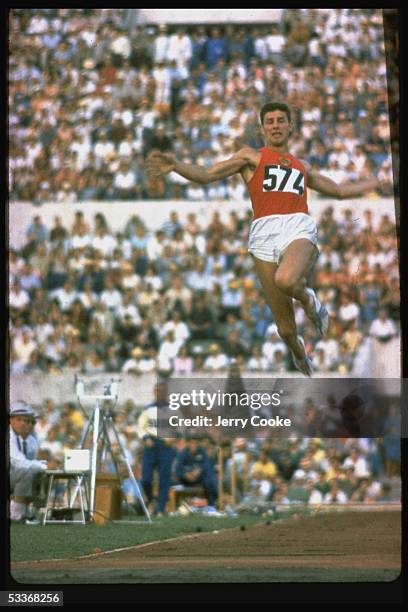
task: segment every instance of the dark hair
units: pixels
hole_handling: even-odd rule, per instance
[[[260,116],[261,124],[263,125],[265,113],[272,112],[278,110],[284,112],[287,116],[289,123],[291,120],[291,111],[288,105],[282,102],[270,102],[263,105],[260,112]]]

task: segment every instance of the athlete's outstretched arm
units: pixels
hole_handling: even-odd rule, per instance
[[[197,165],[186,164],[177,160],[173,154],[165,153],[154,151],[148,156],[147,163],[147,167],[148,171],[153,178],[157,178],[172,171],[174,171],[190,181],[202,184],[206,184],[224,179],[241,171],[247,164],[251,162],[251,156],[252,150],[248,148],[244,148],[239,151],[230,158],[224,161],[215,164],[211,167],[207,168]]]
[[[346,199],[352,197],[359,197],[372,190],[380,188],[381,183],[377,178],[373,177],[356,182],[343,182],[339,184],[319,173],[314,171],[308,171],[308,187],[324,195],[338,199]]]

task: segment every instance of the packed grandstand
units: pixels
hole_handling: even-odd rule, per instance
[[[227,372],[232,362],[248,372],[279,373],[294,370],[291,357],[279,337],[245,249],[251,216],[241,210],[222,217],[216,211],[204,222],[193,213],[181,219],[176,208],[159,228],[152,228],[137,208],[118,232],[101,211],[87,221],[82,210],[87,201],[156,200],[241,201],[246,198],[245,186],[234,178],[208,186],[194,185],[172,173],[158,187],[149,184],[144,162],[151,149],[173,150],[182,160],[207,165],[225,158],[243,145],[262,147],[258,113],[261,105],[271,98],[285,99],[296,112],[292,152],[335,180],[356,179],[364,172],[375,173],[381,180],[381,189],[361,202],[359,224],[348,207],[339,214],[328,204],[318,218],[320,254],[312,282],[332,318],[328,337],[317,342],[301,308],[296,310],[297,323],[318,374],[361,375],[373,339],[385,345],[399,336],[400,300],[395,217],[373,213],[372,201],[394,196],[382,12],[368,9],[287,9],[278,24],[160,25],[138,23],[128,9],[14,9],[10,14],[9,113],[9,185],[11,202],[28,202],[37,206],[32,218],[23,219],[25,240],[18,246],[9,245],[10,375],[100,373],[180,375]],[[234,461],[238,470],[238,499],[242,504],[269,501],[371,501],[399,498],[394,486],[399,464],[398,439],[313,439],[294,437],[285,441],[234,442]],[[41,416],[36,429],[42,449],[58,460],[64,448],[77,448],[85,419],[73,405],[59,406],[48,399],[36,407]],[[130,401],[122,405],[115,418],[122,439],[137,474],[141,449],[134,424],[141,408]],[[56,203],[53,223],[43,222],[42,204]],[[80,204],[72,224],[64,220],[64,205]],[[224,474],[228,481],[231,462],[226,446]],[[217,463],[215,450],[206,439],[207,452]]]

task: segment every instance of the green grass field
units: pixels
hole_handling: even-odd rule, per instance
[[[10,547],[11,561],[28,563],[14,568],[11,574],[15,581],[22,584],[109,584],[188,583],[313,582],[388,582],[396,579],[401,570],[384,567],[370,568],[341,568],[296,566],[252,567],[223,567],[214,568],[186,567],[177,569],[169,567],[144,567],[112,568],[94,567],[91,559],[88,567],[75,568],[75,566],[40,569],[33,561],[60,559],[71,559],[97,552],[129,547],[154,541],[176,538],[183,535],[226,530],[243,526],[248,527],[266,522],[270,518],[247,515],[236,517],[211,517],[191,515],[184,517],[166,517],[155,519],[151,525],[138,519],[132,524],[108,524],[104,526],[86,525],[57,525],[37,526],[13,525],[11,529]],[[276,515],[273,520],[285,518],[294,513],[294,509]],[[299,528],[300,522],[293,522],[293,529]]]
[[[259,568],[255,571],[251,569],[225,569],[216,572],[208,569],[198,569],[184,570],[163,568],[159,570],[143,569],[128,569],[68,570],[62,573],[61,571],[27,569],[13,570],[12,575],[15,580],[23,584],[135,584],[173,583],[263,583],[286,582],[391,582],[398,578],[400,571],[385,569],[369,569],[365,570],[343,569],[297,568],[275,568],[271,569]]]
[[[153,520],[152,524],[135,521],[135,524],[107,524],[103,526],[89,525],[57,525],[35,526],[15,525],[11,526],[10,549],[12,562],[52,559],[72,558],[94,553],[96,547],[104,551],[165,539],[196,532],[199,527],[203,532],[231,528],[242,525],[249,526],[267,519],[262,519],[258,516],[224,517],[190,516],[183,517],[164,517]]]

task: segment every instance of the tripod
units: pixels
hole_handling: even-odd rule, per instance
[[[84,382],[78,379],[76,385],[76,389],[79,402],[82,408],[81,400],[92,400],[96,402],[90,419],[83,433],[81,441],[81,448],[85,448],[87,439],[92,428],[92,451],[91,478],[89,500],[89,518],[92,523],[95,511],[95,500],[96,478],[98,459],[99,458],[100,463],[108,451],[111,457],[120,485],[123,491],[123,486],[122,479],[118,463],[120,460],[125,467],[130,480],[133,485],[145,515],[150,524],[152,521],[148,509],[145,503],[140,485],[134,475],[125,450],[114,423],[112,409],[108,410],[100,404],[102,402],[113,401],[115,406],[118,399],[117,389],[119,381],[112,380],[110,384],[105,387],[105,393],[102,395],[85,395],[84,390]],[[115,439],[119,449],[119,457],[116,456],[113,450],[109,434],[112,433]],[[129,503],[126,501],[129,509]]]

